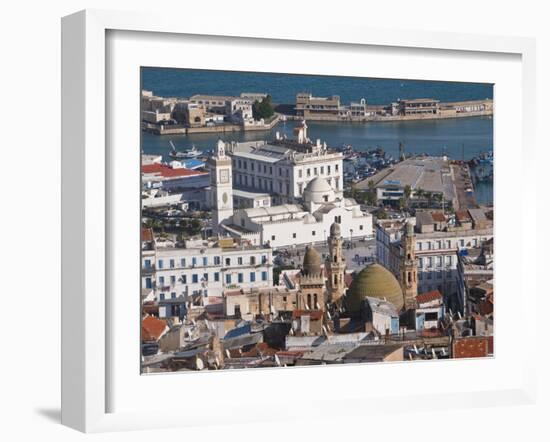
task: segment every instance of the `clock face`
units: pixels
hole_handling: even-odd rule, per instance
[[[220,182],[224,184],[229,182],[229,170],[225,169],[221,169],[223,170],[220,170]]]

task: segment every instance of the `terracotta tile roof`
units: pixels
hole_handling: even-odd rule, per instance
[[[183,168],[172,168],[169,166],[164,164],[154,163],[156,164],[142,165],[141,170],[142,174],[151,174],[158,175],[165,178],[173,178],[189,176],[202,175],[207,174],[207,172],[189,169]]]
[[[455,213],[457,220],[462,221],[471,221],[471,219],[469,213],[465,210],[459,210]]]
[[[167,323],[165,320],[161,320],[153,316],[148,316],[142,320],[142,341],[158,341],[167,330]]]
[[[313,320],[317,320],[321,319],[323,315],[323,311],[319,310],[293,310],[293,319],[296,319],[301,317],[302,316],[309,316]]]
[[[439,212],[432,212],[432,214],[431,214],[434,221],[439,222],[446,222],[446,219],[443,213]]]
[[[442,299],[442,297],[441,293],[437,290],[427,292],[423,293],[416,296],[416,299],[419,304],[427,303],[438,299]]]
[[[150,228],[142,228],[141,231],[141,241],[146,242],[152,242],[154,238],[152,229]]]
[[[453,358],[467,358],[486,357],[489,352],[489,337],[478,336],[480,337],[473,337],[457,338],[453,345]]]

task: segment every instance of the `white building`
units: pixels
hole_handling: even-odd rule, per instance
[[[281,142],[281,146],[263,145],[261,156],[254,152],[244,152],[233,145],[227,150],[233,161],[228,161],[222,140],[218,142],[215,155],[209,160],[211,179],[211,195],[213,227],[219,234],[222,230],[234,237],[249,241],[253,244],[277,248],[323,242],[327,239],[332,223],[340,223],[344,238],[372,238],[372,216],[362,212],[359,205],[352,199],[344,198],[340,176],[335,176],[334,172],[340,173],[342,168],[341,153],[333,158],[326,148],[319,143],[312,145],[307,138],[307,127],[304,123],[297,127],[297,140],[292,142]],[[270,188],[276,186],[288,193],[283,200],[291,199],[294,203],[276,205],[256,204],[251,208],[245,208],[233,211],[231,175],[234,183],[243,181],[234,177],[250,177],[252,185],[260,181],[275,200]],[[249,201],[265,201],[266,192],[247,190],[246,195]],[[233,170],[233,164],[252,173],[237,175]],[[290,185],[291,176],[300,180]],[[304,163],[295,163],[300,154]],[[262,178],[264,167],[269,178]],[[289,146],[306,151],[305,153],[291,149]],[[278,177],[286,178],[290,181],[283,183]],[[281,148],[287,153],[280,157]],[[267,155],[268,151],[273,153],[273,159]],[[255,193],[262,197],[257,199],[253,197]]]
[[[372,238],[372,216],[362,212],[359,206],[354,200],[340,197],[324,178],[318,177],[309,183],[304,191],[303,204],[288,204],[270,207],[237,210],[232,217],[232,222],[226,226],[226,230],[235,236],[249,240],[254,244],[268,245],[273,248],[291,247],[296,245],[326,242],[332,223],[336,222],[340,224],[344,238]]]
[[[343,192],[343,153],[330,151],[325,144],[321,144],[320,139],[313,143],[307,137],[307,124],[303,121],[295,130],[297,140],[287,140],[278,135],[274,141],[268,143],[260,141],[254,142],[233,143],[228,146],[227,151],[232,160],[233,176],[233,184],[235,188],[254,192],[267,193],[272,195],[274,203],[294,203],[302,199],[304,190],[309,182],[318,177],[326,179],[331,187],[338,192]]]
[[[225,290],[247,289],[273,286],[272,261],[272,249],[240,245],[229,240],[229,244],[221,243],[194,245],[188,248],[158,247],[151,243],[144,243],[142,254],[142,288],[153,291],[153,300],[159,303],[159,308],[164,307],[163,316],[172,316],[166,307],[175,306],[189,308],[193,306],[209,305],[209,298],[221,297]]]

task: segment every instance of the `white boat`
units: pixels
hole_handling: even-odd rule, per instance
[[[202,153],[199,149],[198,151],[194,145],[193,145],[191,149],[189,149],[182,151],[177,151],[177,150],[172,142],[170,140],[170,144],[172,148],[169,154],[170,157],[177,159],[187,159],[194,158],[201,155]]]

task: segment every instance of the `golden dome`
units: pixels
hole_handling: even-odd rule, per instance
[[[321,256],[312,246],[308,246],[305,253],[303,263],[303,274],[311,276],[318,275],[321,273]]]
[[[369,297],[381,299],[385,299],[396,307],[398,312],[404,307],[404,299],[403,292],[399,283],[393,274],[384,267],[378,264],[373,264],[366,267],[354,277],[351,285],[346,295],[345,302],[346,308],[350,314],[359,314],[362,301]]]

